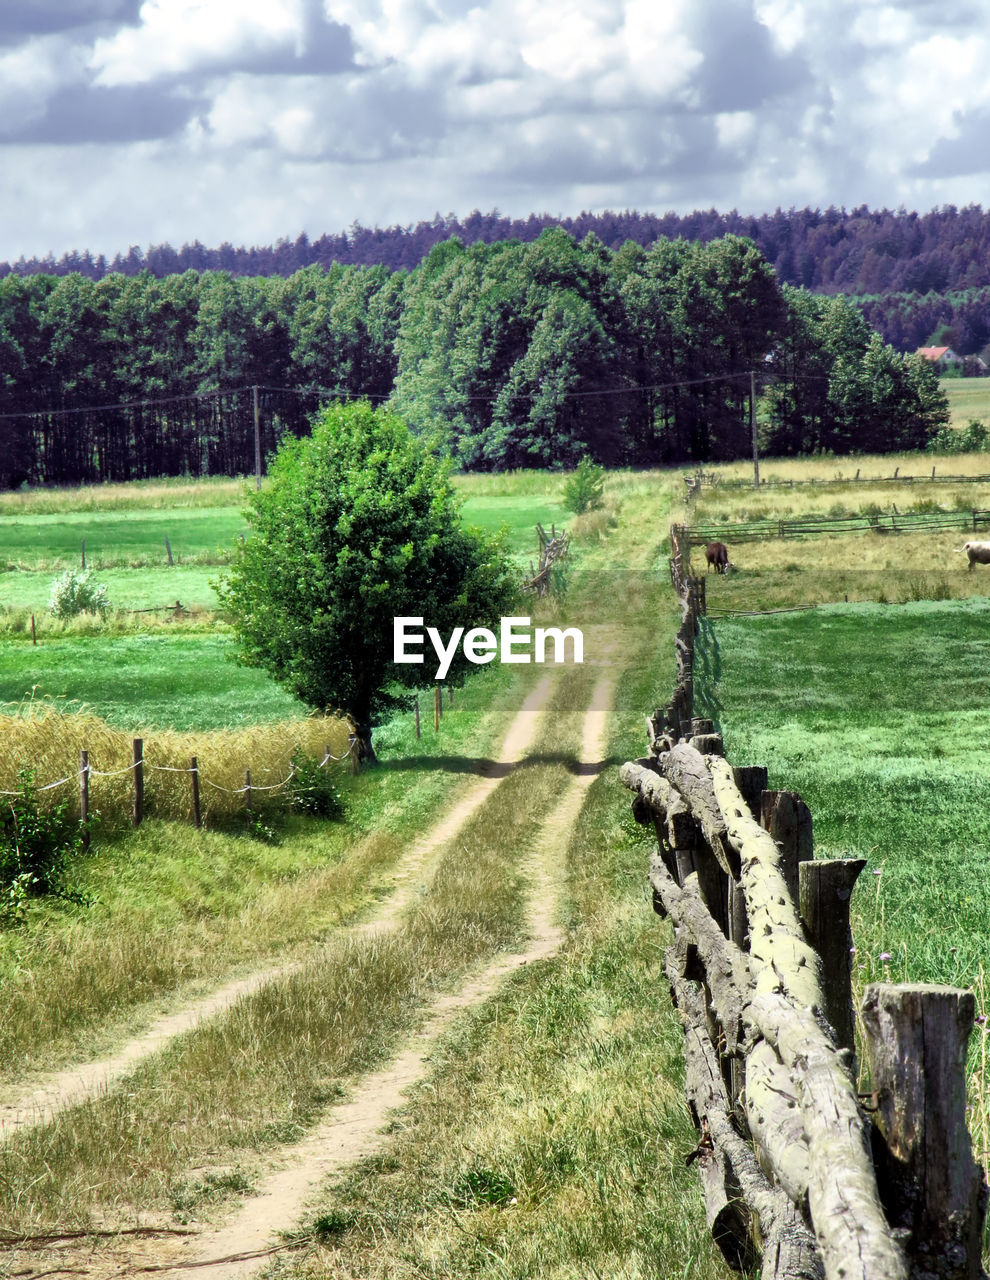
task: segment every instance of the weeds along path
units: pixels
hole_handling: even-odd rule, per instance
[[[36,1081],[0,1103],[0,1137],[48,1123],[58,1111],[108,1090],[146,1058],[162,1049],[172,1040],[278,979],[298,970],[306,963],[302,961],[290,965],[270,967],[226,984],[176,1012],[162,1018],[111,1055],[75,1065]],[[386,900],[374,918],[350,929],[354,934],[369,934],[393,928],[428,873],[432,859],[474,814],[525,755],[536,737],[540,716],[550,697],[552,680],[546,676],[536,684],[509,725],[489,775],[476,782],[426,835],[412,845],[396,873],[397,890]]]
[[[165,1243],[159,1241],[127,1259],[131,1268],[167,1266],[166,1274],[184,1280],[203,1275],[208,1280],[241,1280],[258,1270],[273,1250],[277,1250],[280,1233],[291,1232],[324,1179],[346,1165],[375,1153],[388,1139],[383,1127],[390,1111],[402,1104],[404,1091],[425,1076],[433,1046],[456,1016],[487,998],[511,972],[555,953],[564,938],[556,918],[560,886],[565,878],[566,849],[587,788],[605,765],[608,715],[616,681],[611,673],[600,676],[593,688],[590,708],[583,714],[579,760],[542,823],[533,851],[523,868],[528,884],[528,941],[523,949],[497,959],[453,994],[444,995],[433,1003],[426,1021],[389,1065],[363,1079],[348,1101],[334,1108],[321,1124],[302,1141],[281,1150],[282,1167],[242,1202],[234,1218],[219,1230]]]

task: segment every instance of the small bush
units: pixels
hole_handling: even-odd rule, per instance
[[[92,613],[104,619],[110,607],[105,584],[94,584],[90,571],[69,569],[51,583],[48,610],[56,619],[67,620],[84,613]]]
[[[964,428],[943,427],[934,434],[926,447],[929,452],[949,454],[957,454],[987,451],[990,446],[990,428],[982,421],[974,418],[969,420]]]
[[[343,817],[344,808],[342,799],[327,766],[310,756],[298,752],[292,759],[293,778],[292,791],[292,807],[298,812],[313,816],[337,820]]]
[[[584,457],[564,484],[563,493],[563,502],[566,508],[578,515],[597,508],[602,505],[605,480],[605,469],[592,462],[590,458]]]
[[[950,585],[944,578],[938,577],[921,576],[908,582],[905,597],[906,601],[912,602],[929,600],[938,601],[948,600],[952,598],[952,593]]]
[[[52,896],[77,901],[82,899],[67,886],[71,860],[83,849],[83,830],[67,816],[67,803],[43,810],[39,805],[32,769],[21,769],[18,775],[18,792],[13,796],[5,796],[0,814],[0,923],[16,923],[23,918],[29,898]]]

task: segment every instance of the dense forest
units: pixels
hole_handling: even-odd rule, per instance
[[[0,264],[0,274],[80,274],[96,281],[111,273],[134,277],[146,271],[159,278],[187,271],[223,270],[235,276],[289,276],[310,265],[386,266],[390,271],[412,270],[439,244],[455,236],[468,245],[514,240],[532,244],[547,227],[559,226],[580,240],[592,233],[609,249],[618,250],[627,240],[646,248],[661,238],[708,242],[730,235],[750,238],[773,267],[779,282],[829,294],[841,293],[869,300],[868,317],[884,338],[900,350],[914,350],[930,338],[940,323],[959,330],[953,346],[963,354],[976,353],[990,342],[990,213],[977,206],[950,206],[924,213],[861,208],[794,209],[753,216],[707,210],[684,215],[625,212],[583,213],[571,219],[532,214],[525,220],[476,211],[461,220],[451,214],[406,227],[370,228],[356,224],[347,232],[310,239],[305,235],[270,246],[245,248],[226,243],[211,249],[196,241],[177,250],[165,243],[142,251],[137,245],[109,260],[84,251]],[[888,306],[884,295],[897,295]]]
[[[304,431],[309,412],[327,398],[392,400],[413,427],[470,469],[573,465],[585,454],[610,465],[738,458],[750,448],[749,388],[755,383],[764,449],[779,453],[831,449],[872,451],[922,447],[948,414],[931,365],[886,346],[851,302],[779,283],[773,268],[749,240],[730,234],[714,240],[661,239],[647,249],[630,240],[613,252],[593,233],[578,241],[561,228],[549,228],[532,241],[442,241],[411,271],[340,264],[307,266],[287,276],[241,277],[217,269],[168,275],[9,274],[0,281],[0,484],[55,483],[177,474],[242,473],[253,468],[256,421],[266,453],[284,432]]]

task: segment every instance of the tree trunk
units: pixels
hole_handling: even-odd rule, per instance
[[[357,696],[353,706],[350,710],[352,745],[351,749],[358,766],[366,763],[371,764],[377,763],[378,759],[373,747],[372,736],[371,693]]]

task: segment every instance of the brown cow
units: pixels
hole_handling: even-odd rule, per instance
[[[707,564],[709,570],[714,566],[717,573],[726,573],[729,566],[728,548],[722,541],[707,543],[705,548]]]

